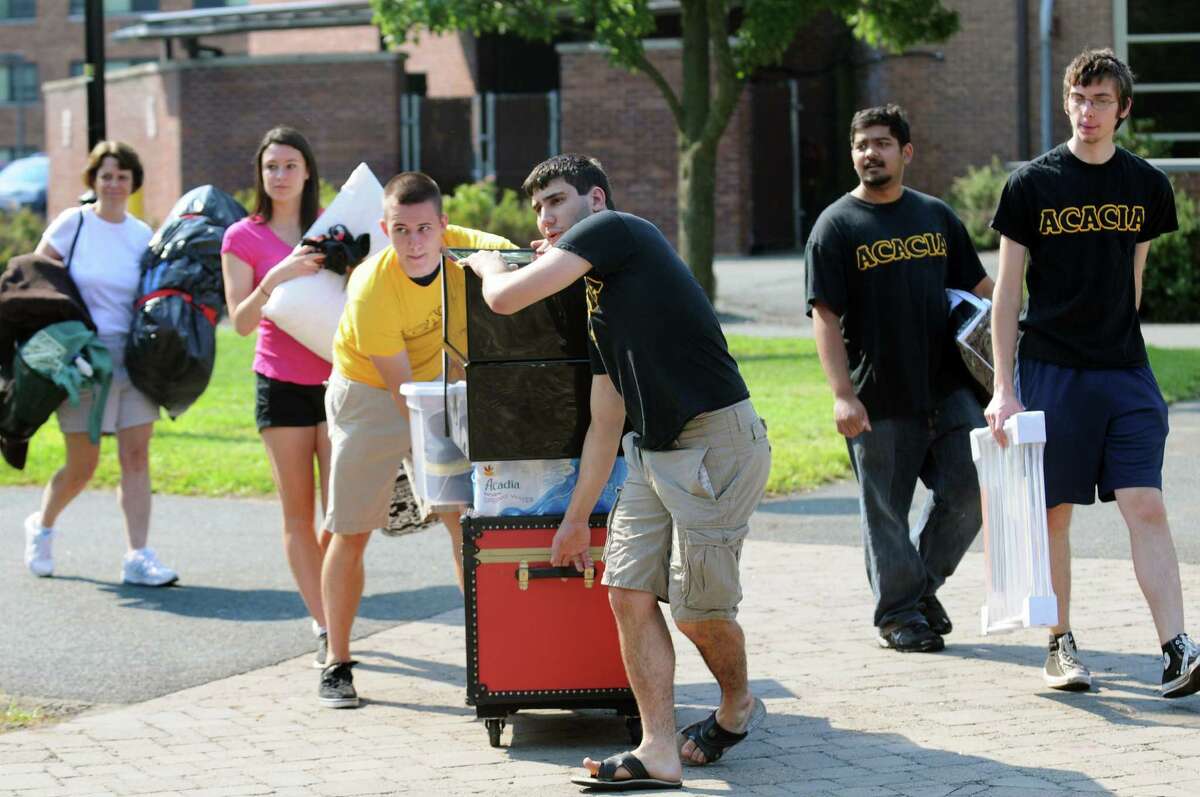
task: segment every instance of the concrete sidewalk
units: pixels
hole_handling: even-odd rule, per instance
[[[1128,561],[1084,560],[1076,562],[1075,629],[1099,687],[1087,695],[1051,692],[1040,683],[1044,630],[982,638],[976,625],[983,589],[982,556],[970,553],[941,596],[958,625],[942,655],[898,654],[875,647],[869,622],[871,604],[859,550],[850,547],[750,541],[744,553],[745,600],[740,618],[746,627],[753,683],[771,713],[761,729],[714,767],[685,769],[687,794],[1016,795],[1099,792],[1132,795],[1191,795],[1200,772],[1200,697],[1168,702],[1155,696],[1160,665],[1153,628]],[[356,642],[357,684],[365,706],[354,711],[319,709],[307,656],[124,708],[94,711],[60,725],[0,735],[0,795],[169,794],[209,795],[508,794],[566,795],[579,793],[566,779],[583,756],[614,753],[629,746],[622,719],[602,713],[523,712],[511,719],[500,749],[490,749],[484,727],[464,705],[465,659],[461,609],[405,624]],[[702,717],[718,695],[694,649],[681,640],[677,697],[680,724]],[[1184,594],[1200,595],[1200,566],[1184,565]]]
[[[718,258],[714,266],[718,287],[717,306],[725,333],[775,337],[812,337],[811,323],[805,314],[803,257],[799,254],[780,254],[767,256]],[[1146,344],[1163,348],[1200,348],[1200,324],[1157,324],[1143,323],[1142,330]],[[990,274],[995,275],[997,252],[981,252],[981,260]]]

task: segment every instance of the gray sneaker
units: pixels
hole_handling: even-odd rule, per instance
[[[1090,670],[1078,659],[1078,653],[1072,633],[1069,631],[1050,640],[1048,652],[1043,672],[1044,682],[1051,688],[1067,691],[1086,691],[1090,689],[1092,681]]]
[[[28,569],[33,575],[41,577],[50,577],[53,572],[52,543],[55,532],[52,528],[48,528],[41,525],[41,515],[38,511],[27,517],[24,522],[25,540],[26,544],[24,560]]]
[[[356,661],[334,662],[323,669],[318,694],[318,701],[321,706],[329,708],[355,708],[359,706],[359,699],[353,683],[351,668],[356,665]]]

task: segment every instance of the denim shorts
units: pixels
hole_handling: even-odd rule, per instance
[[[1149,365],[1123,368],[1089,369],[1067,367],[1022,357],[1018,364],[1016,389],[1025,409],[1045,411],[1047,439],[1044,456],[1047,508],[1063,503],[1092,504],[1098,492],[1101,501],[1114,501],[1116,489],[1139,487],[1161,488],[1166,438],[1169,431],[1167,407]]]

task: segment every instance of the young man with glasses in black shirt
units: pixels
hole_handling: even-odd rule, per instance
[[[1047,435],[1044,458],[1052,582],[1058,599],[1059,623],[1052,630],[1043,678],[1051,688],[1077,691],[1090,689],[1092,675],[1079,659],[1069,619],[1071,577],[1069,535],[1072,505],[1115,500],[1129,529],[1135,573],[1149,605],[1163,651],[1162,696],[1181,697],[1200,690],[1200,649],[1186,636],[1179,570],[1160,485],[1168,423],[1167,409],[1148,362],[1138,318],[1143,273],[1152,239],[1177,228],[1173,191],[1164,173],[1114,143],[1115,132],[1132,111],[1133,76],[1127,66],[1108,49],[1084,51],[1065,69],[1062,106],[1072,125],[1072,138],[1011,174],[991,225],[1002,235],[993,319],[995,394],[985,413],[996,440],[1004,444],[1003,422],[1021,409],[1045,411]],[[1027,312],[1018,325],[1023,332],[1018,351],[1016,341],[1027,252],[1029,256]]]

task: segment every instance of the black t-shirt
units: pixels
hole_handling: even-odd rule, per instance
[[[634,215],[605,210],[592,215],[572,227],[555,245],[588,261],[592,268],[585,276],[589,316],[590,352],[593,373],[609,375],[623,399],[632,428],[640,434],[642,447],[652,450],[664,449],[676,439],[686,422],[700,413],[717,410],[748,398],[749,392],[730,353],[712,305],[691,272],[655,225]]]
[[[1164,173],[1120,147],[1104,165],[1081,162],[1064,143],[1010,174],[991,225],[996,231],[1027,248],[1031,259],[1026,277],[1030,302],[1020,328],[1024,330],[1019,355],[1074,368],[1133,367],[1148,361],[1135,305],[1134,246],[1177,229],[1173,191]]]
[[[821,302],[839,316],[853,388],[872,418],[919,415],[931,411],[939,400],[956,387],[967,384],[960,360],[956,355],[948,317],[947,287],[971,291],[986,275],[963,224],[945,202],[906,187],[899,200],[884,204],[869,203],[848,193],[825,209],[815,224],[806,247],[807,314],[812,316],[814,303]]]

